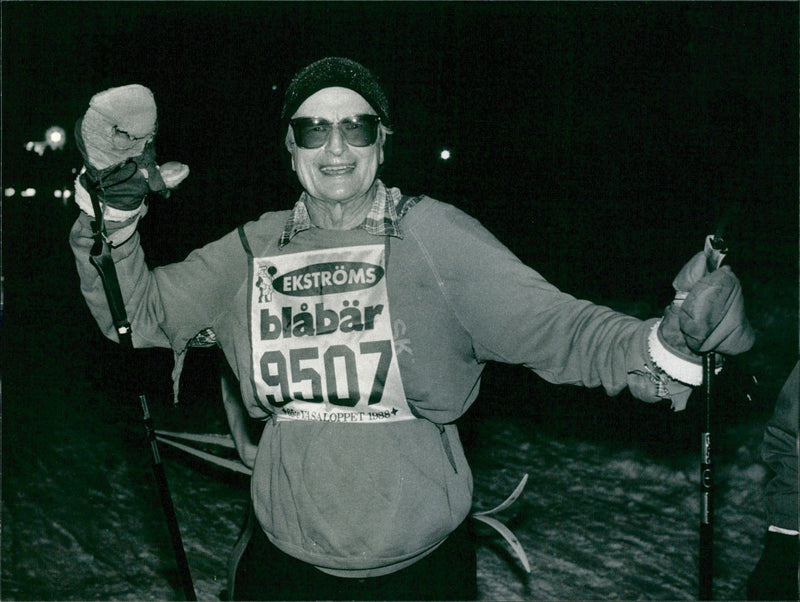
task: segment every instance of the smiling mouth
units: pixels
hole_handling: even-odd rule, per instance
[[[349,164],[348,165],[326,166],[320,167],[320,171],[324,174],[334,176],[343,175],[351,172],[355,169],[355,165]]]

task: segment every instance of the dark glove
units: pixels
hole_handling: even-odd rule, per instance
[[[689,294],[680,306],[678,313],[679,325],[686,345],[695,353],[703,353],[711,351],[727,355],[735,355],[748,351],[754,343],[754,334],[745,313],[743,297],[739,280],[728,266],[723,267],[705,276],[690,290]]]
[[[798,600],[798,536],[768,531],[766,535],[763,553],[747,582],[747,600]]]
[[[91,169],[85,162],[86,169],[80,175],[80,182],[90,194],[97,194],[100,204],[124,211],[136,210],[149,192],[166,193],[167,187],[155,162],[152,143],[148,143],[143,153],[102,170]]]
[[[708,250],[694,256],[682,269],[672,284],[676,291],[675,300],[667,309],[656,333],[655,341],[651,338],[650,352],[656,364],[674,378],[691,385],[699,385],[701,381],[701,354],[712,351],[726,355],[737,355],[750,349],[754,342],[754,334],[745,313],[741,284],[730,268],[725,266],[710,272],[708,268],[709,258]]]

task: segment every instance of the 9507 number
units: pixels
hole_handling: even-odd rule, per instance
[[[345,344],[332,345],[320,356],[320,350],[316,347],[293,348],[288,351],[288,358],[284,350],[268,350],[261,356],[259,364],[262,379],[268,387],[277,388],[280,394],[266,393],[266,400],[274,407],[282,407],[294,400],[318,403],[324,403],[326,399],[333,405],[352,408],[356,406],[362,397],[358,369],[369,369],[376,362],[359,361],[358,355],[375,355],[377,359],[368,399],[368,406],[381,402],[393,352],[391,342],[387,340],[360,342],[358,353]]]

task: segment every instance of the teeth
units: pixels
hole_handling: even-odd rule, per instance
[[[345,173],[352,170],[352,166],[347,166],[329,167],[325,167],[321,168],[321,172],[328,174],[338,174]]]

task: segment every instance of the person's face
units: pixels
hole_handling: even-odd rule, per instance
[[[383,161],[383,136],[380,131],[373,145],[362,147],[349,145],[337,126],[334,126],[326,143],[319,148],[309,149],[299,147],[295,142],[291,126],[287,138],[287,147],[292,157],[292,167],[304,189],[313,197],[324,202],[344,203],[361,198],[369,191],[376,177],[378,168]],[[320,118],[336,124],[343,119],[362,114],[376,115],[375,111],[361,95],[347,88],[333,87],[320,90],[305,100],[291,118],[308,117]]]

